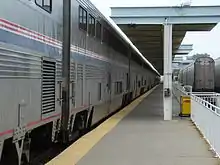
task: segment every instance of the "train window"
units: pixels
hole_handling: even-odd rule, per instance
[[[98,100],[101,100],[102,95],[101,97],[102,90],[101,83],[98,83]]]
[[[104,26],[103,31],[103,36],[102,41],[106,43],[108,43],[109,39],[109,32]]]
[[[119,93],[122,93],[122,82],[119,82]]]
[[[111,73],[108,73],[108,80],[107,84],[108,90],[111,90]]]
[[[146,79],[144,85],[148,84],[147,83]]]
[[[80,6],[79,9],[79,28],[83,30],[87,31],[87,11]]]
[[[138,82],[138,86],[140,89],[141,85],[141,82],[139,80]]]
[[[126,74],[126,88],[128,91],[129,87],[129,76],[127,72]]]
[[[95,36],[95,18],[91,15],[89,13],[89,27],[88,31],[89,35],[94,36]]]
[[[52,0],[35,0],[36,5],[40,7],[46,11],[50,13],[52,12]]]
[[[101,25],[97,20],[96,25],[96,37],[99,39],[101,39]]]
[[[118,82],[115,82],[115,84],[114,88],[115,92],[113,93],[118,94]]]
[[[121,94],[122,92],[122,82],[121,81],[119,82],[115,82],[115,94]]]

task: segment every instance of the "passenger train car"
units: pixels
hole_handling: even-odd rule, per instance
[[[16,146],[17,153],[19,164],[23,153],[28,157],[30,149],[29,147],[32,142],[39,139],[43,143],[46,138],[54,142],[59,142],[59,133],[61,129],[62,81],[62,21],[63,5],[61,0],[5,0],[0,2],[0,106],[0,159],[8,143]],[[71,65],[69,70],[70,74],[70,103],[68,127],[69,138],[78,133],[92,126],[121,107],[127,104],[132,100],[153,87],[158,83],[157,78],[158,74],[141,58],[140,54],[100,12],[95,7],[92,3],[86,0],[72,0],[71,27]]]
[[[216,59],[215,62],[215,92],[220,93],[220,59]]]
[[[179,77],[179,81],[184,85],[191,85],[193,89],[192,90],[196,92],[213,92],[215,87],[215,61],[210,57],[199,57],[192,63],[184,68],[180,70]]]

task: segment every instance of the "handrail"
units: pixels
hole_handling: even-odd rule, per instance
[[[201,93],[196,92],[191,94],[191,118],[192,122],[194,122],[196,126],[200,131],[215,153],[216,157],[220,157],[220,137],[219,139],[220,131],[217,125],[220,125],[220,108],[218,104],[220,98],[220,94],[213,92],[214,93],[208,92],[199,92]]]

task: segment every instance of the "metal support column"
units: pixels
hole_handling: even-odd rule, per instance
[[[164,25],[164,74],[163,97],[164,115],[164,120],[172,120],[172,24],[168,24],[166,19],[166,23]]]
[[[70,106],[69,103],[70,99],[69,101],[70,96],[69,94],[70,72],[69,73],[70,67],[70,49],[71,23],[71,0],[63,0],[63,40],[62,59],[62,74],[63,78],[62,91],[62,112],[61,129],[62,139],[64,143],[68,142],[68,129],[69,111]]]

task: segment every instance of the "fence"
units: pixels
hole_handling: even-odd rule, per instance
[[[212,149],[216,154],[217,157],[220,157],[220,128],[219,130],[220,122],[220,95],[219,93],[211,92],[189,92],[191,91],[186,89],[188,88],[177,83],[173,83],[173,94],[177,99],[180,104],[180,96],[183,95],[191,95],[191,119],[192,121],[200,131],[206,140],[210,145]]]
[[[193,93],[191,96],[191,118],[192,120],[203,135],[204,137],[210,145],[211,147],[215,152],[218,157],[220,156],[220,131],[219,127],[220,123],[220,108],[216,106],[216,104],[218,105],[220,95],[216,93]]]
[[[178,82],[174,82],[173,85],[173,90],[172,91],[174,96],[175,96],[179,103],[180,103],[180,96],[185,95],[190,95],[190,94],[192,91],[192,87],[190,86],[181,86]]]
[[[219,106],[220,93],[219,95],[219,93],[211,92],[193,92],[193,95],[198,97],[202,99],[203,100],[207,101],[212,104],[218,106]]]

